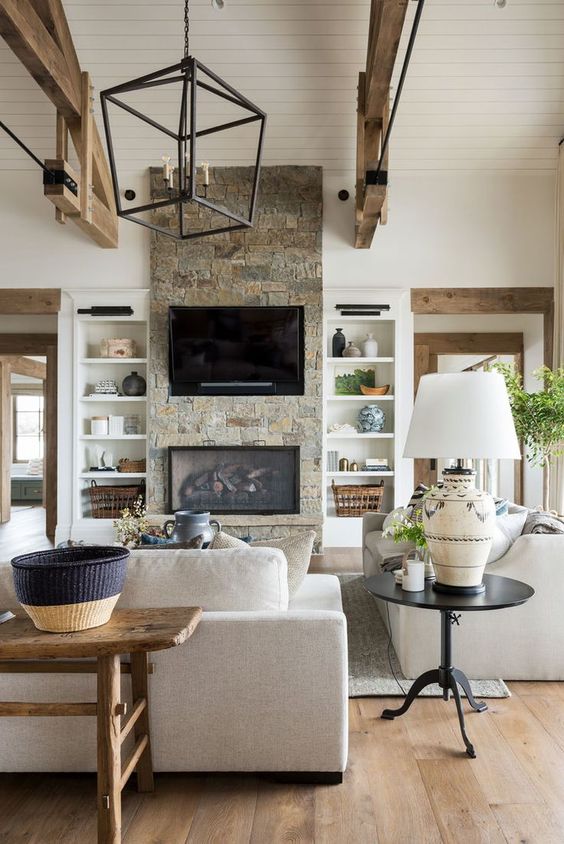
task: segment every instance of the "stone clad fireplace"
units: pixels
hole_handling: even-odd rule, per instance
[[[151,234],[151,352],[148,370],[150,423],[149,427],[148,502],[150,513],[170,514],[169,479],[169,447],[203,447],[207,440],[221,446],[282,447],[299,450],[299,506],[295,507],[284,500],[273,504],[268,513],[257,492],[249,493],[244,512],[222,516],[221,522],[234,534],[267,538],[313,528],[321,541],[322,511],[322,272],[321,249],[322,223],[322,172],[320,167],[276,166],[262,168],[255,228],[181,242],[155,234]],[[207,306],[259,306],[304,305],[304,396],[170,396],[168,362],[168,308],[172,305]],[[228,195],[244,199],[251,187],[247,167],[210,168],[209,193],[219,199]],[[222,491],[225,501],[209,501],[212,512],[218,513],[228,496]],[[212,484],[228,486],[216,477],[199,481],[204,486]],[[217,473],[217,466],[204,466],[198,477],[209,471]],[[151,174],[157,192],[161,170]],[[239,480],[235,485],[252,484],[253,478]]]

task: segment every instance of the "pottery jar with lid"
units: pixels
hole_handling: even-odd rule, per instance
[[[109,416],[95,416],[91,418],[91,434],[95,436],[107,436],[109,432]]]

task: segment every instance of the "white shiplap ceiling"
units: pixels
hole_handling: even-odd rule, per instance
[[[564,133],[564,0],[509,0],[502,10],[491,0],[427,0],[392,139],[390,166],[391,171],[555,171],[558,141]],[[209,0],[191,0],[191,52],[269,113],[264,164],[289,163],[320,164],[330,173],[351,176],[354,169],[357,77],[365,63],[369,2],[297,0],[226,0],[223,12],[213,10]],[[183,46],[183,0],[68,0],[64,3],[82,68],[90,71],[97,91],[179,60]],[[54,155],[54,108],[4,42],[0,41],[0,116],[41,158]],[[114,134],[124,169],[136,171],[157,163],[165,150],[149,128],[133,126],[123,117]],[[211,162],[248,163],[247,129],[226,141],[216,137],[207,152]],[[0,133],[0,169],[32,169],[36,166],[5,136]],[[176,113],[176,103],[153,90],[145,103],[157,119],[168,120]],[[395,71],[396,82],[415,8],[411,2]]]

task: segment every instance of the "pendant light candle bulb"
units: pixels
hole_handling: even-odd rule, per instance
[[[205,186],[209,186],[209,162],[205,161],[204,160],[201,164],[203,175],[203,185]]]
[[[162,155],[161,159],[163,163],[163,179],[165,182],[169,182],[171,177],[171,167],[170,163],[171,157],[167,155]]]

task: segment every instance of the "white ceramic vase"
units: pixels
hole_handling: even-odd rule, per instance
[[[374,337],[372,333],[368,333],[362,345],[363,357],[372,358],[378,357],[378,342]]]
[[[436,588],[440,591],[441,585],[466,591],[480,591],[484,570],[491,547],[495,520],[495,504],[490,494],[475,488],[475,471],[459,468],[443,471],[444,487],[432,491],[426,496],[423,507],[423,523],[437,581]]]

